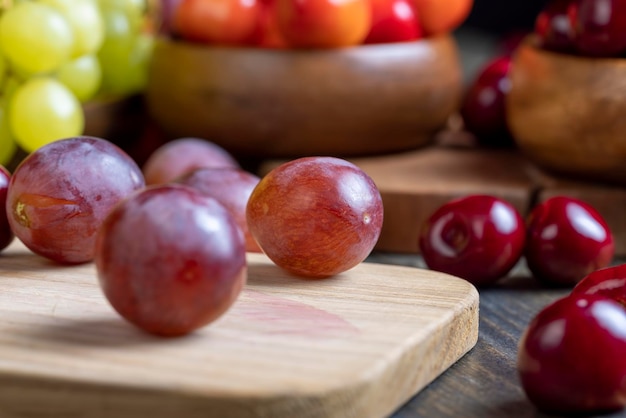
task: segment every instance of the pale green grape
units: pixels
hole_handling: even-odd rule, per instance
[[[145,1],[141,0],[99,0],[100,8],[102,13],[114,10],[125,14],[130,25],[130,32],[134,34],[138,33],[141,29],[141,26],[143,22],[143,18],[146,7]]]
[[[15,154],[17,150],[17,146],[8,126],[8,122],[6,116],[5,108],[0,107],[0,165],[6,166],[12,159]]]
[[[71,27],[75,41],[71,56],[75,58],[87,54],[93,54],[99,49],[104,39],[104,25],[97,0],[39,0],[43,3],[47,4],[56,9],[63,15]]]
[[[6,78],[7,78],[8,70],[8,64],[6,60],[6,59],[2,53],[0,53],[0,92],[3,91]]]
[[[93,98],[100,88],[102,76],[99,61],[95,55],[84,55],[66,63],[60,67],[56,74],[56,78],[67,87],[68,87],[80,102],[85,102]]]
[[[131,24],[127,14],[123,10],[111,8],[112,9],[102,9],[102,15],[104,20],[106,37],[98,53],[98,57],[102,72],[102,88],[103,92],[112,92],[116,91],[115,86],[125,82],[127,62],[133,49],[134,41],[134,35]]]
[[[21,79],[11,74],[6,80],[4,85],[4,89],[2,95],[2,104],[6,104],[21,85],[22,83]]]
[[[20,86],[10,99],[8,106],[8,114],[9,126],[15,137],[16,142],[27,152],[31,152],[48,143],[63,138],[75,136],[82,134],[84,127],[84,115],[80,103],[67,87],[58,81],[50,77],[37,77],[29,80]]]
[[[0,48],[12,65],[27,73],[34,74],[53,71],[69,58],[74,45],[74,38],[69,24],[60,12],[45,4],[34,2],[22,2],[4,12],[0,18]]]
[[[147,82],[147,71],[153,48],[153,37],[148,34],[141,34],[133,39],[133,44],[126,58],[117,62],[114,77],[110,77],[107,84],[107,91],[114,94],[125,95],[136,93],[144,89]]]

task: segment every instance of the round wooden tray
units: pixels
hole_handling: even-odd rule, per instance
[[[458,107],[462,91],[462,75],[456,43],[450,35],[407,43],[368,45],[333,50],[277,50],[202,46],[165,39],[157,40],[150,70],[146,99],[149,113],[171,137],[195,136],[216,142],[234,154],[258,157],[291,157],[317,154],[347,156],[383,153],[418,147],[430,142],[434,133],[444,125],[447,119]]]

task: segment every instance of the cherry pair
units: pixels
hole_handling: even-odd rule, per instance
[[[548,199],[533,209],[526,223],[517,210],[509,203],[497,197],[485,195],[472,195],[451,201],[439,208],[424,224],[419,239],[419,246],[424,259],[429,268],[463,278],[478,286],[491,284],[507,274],[524,254],[530,270],[536,278],[547,284],[566,286],[575,284],[588,274],[609,264],[614,256],[614,242],[612,234],[605,220],[593,207],[577,199],[561,196]]]
[[[588,275],[575,286],[569,295],[559,299],[541,310],[531,322],[520,340],[517,363],[517,368],[522,385],[530,401],[543,411],[561,414],[577,414],[597,412],[609,412],[621,409],[626,405],[626,337],[626,264],[598,270]]]

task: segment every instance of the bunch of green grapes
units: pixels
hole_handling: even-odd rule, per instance
[[[111,95],[120,96],[132,94],[141,91],[145,85],[148,61],[151,54],[153,35],[147,24],[146,0],[5,0],[0,5],[0,164],[7,164],[19,147],[28,153],[54,140],[83,134],[84,116],[82,104],[99,96]]]

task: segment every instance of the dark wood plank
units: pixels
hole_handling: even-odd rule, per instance
[[[541,286],[528,272],[522,260],[509,276],[490,288],[480,289],[480,318],[478,343],[473,349],[394,414],[391,418],[422,418],[445,417],[482,418],[526,418],[549,417],[538,411],[527,399],[519,382],[516,368],[517,344],[530,320],[545,306],[568,293],[570,289],[549,289]],[[423,267],[423,262],[419,256],[398,255],[375,253],[369,258],[374,261]],[[601,416],[607,418],[626,417],[626,410],[617,413]]]

